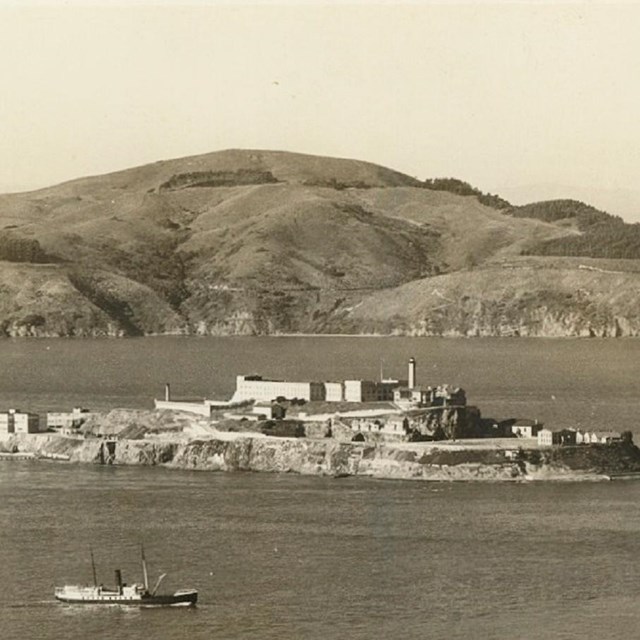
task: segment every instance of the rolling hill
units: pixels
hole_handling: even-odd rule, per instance
[[[640,279],[633,260],[617,261],[613,268],[603,268],[597,260],[566,259],[560,266],[558,255],[578,255],[562,248],[583,246],[595,229],[604,239],[603,226],[632,227],[570,203],[517,207],[456,180],[419,180],[367,162],[271,151],[232,150],[155,163],[101,176],[83,178],[38,191],[0,196],[0,334],[50,336],[185,334],[249,334],[310,332],[454,335],[636,335],[637,308],[629,302]],[[629,258],[614,251],[585,257]]]

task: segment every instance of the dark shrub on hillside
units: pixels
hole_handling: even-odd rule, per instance
[[[44,263],[54,261],[51,257],[47,256],[36,239],[24,238],[10,232],[0,232],[0,260],[12,262],[37,263]]]
[[[247,169],[240,169],[235,171],[199,171],[177,174],[173,176],[168,180],[160,185],[160,190],[172,190],[197,187],[214,187],[237,186],[256,184],[266,184],[279,182],[270,171],[263,171]]]

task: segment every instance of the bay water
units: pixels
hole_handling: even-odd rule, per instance
[[[310,638],[497,638],[623,639],[636,637],[640,622],[640,483],[629,481],[602,483],[429,483],[261,474],[190,472],[153,468],[102,467],[31,461],[0,461],[0,579],[5,590],[0,607],[0,639],[167,638]],[[0,342],[0,404],[43,412],[79,404],[100,410],[115,407],[149,408],[169,381],[176,395],[195,397],[230,396],[236,374],[254,372],[274,377],[308,379],[377,378],[380,374],[405,377],[407,359],[415,356],[420,384],[454,383],[466,388],[469,401],[493,417],[535,417],[550,424],[638,430],[639,392],[637,370],[640,340],[474,340],[285,337],[279,338],[162,338],[119,340],[9,340]],[[90,547],[95,551],[99,581],[111,585],[114,568],[122,568],[126,582],[140,581],[139,544],[144,543],[153,578],[167,571],[166,590],[191,587],[200,590],[199,607],[189,610],[66,606],[53,600],[54,585],[91,582]]]

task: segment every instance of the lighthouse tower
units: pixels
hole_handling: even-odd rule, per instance
[[[410,390],[416,387],[416,362],[415,358],[411,357],[408,363],[408,386]]]

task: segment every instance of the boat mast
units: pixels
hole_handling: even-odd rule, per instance
[[[90,552],[92,568],[94,587],[98,587],[97,580],[96,570],[94,556],[92,548],[90,546]]]
[[[166,576],[168,574],[164,573],[159,576],[159,577],[156,583],[152,592],[151,591],[151,595],[156,595],[158,589],[162,581]]]
[[[149,591],[148,575],[146,562],[143,545],[141,543],[141,551],[142,565],[144,585],[146,591]]]

